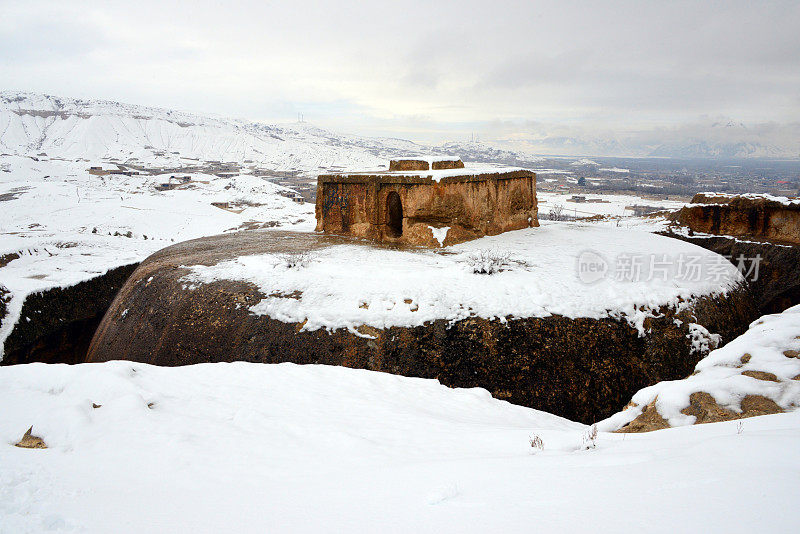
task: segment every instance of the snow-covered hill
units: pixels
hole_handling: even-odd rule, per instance
[[[548,414],[494,399],[483,389],[448,389],[435,381],[339,367],[285,364],[221,363],[169,368],[120,361],[76,366],[32,364],[0,368],[0,533],[45,532],[242,532],[726,532],[790,532],[796,530],[796,506],[800,417],[798,412],[748,419],[740,429],[734,422],[631,435],[600,432],[593,444],[586,427]],[[13,446],[32,425],[32,434],[42,438],[49,449],[29,450]],[[530,445],[533,435],[541,439],[541,449]]]
[[[9,292],[7,316],[0,318],[0,360],[3,352],[2,345],[19,318],[25,298],[32,293],[56,287],[66,287],[98,276],[113,268],[138,262],[157,250],[175,242],[234,230],[244,227],[290,227],[311,230],[314,223],[313,205],[297,202],[288,197],[294,194],[291,190],[250,174],[228,177],[197,173],[190,174],[191,181],[169,190],[160,190],[159,186],[170,181],[169,175],[95,175],[87,171],[88,163],[53,159],[0,155],[0,288]]]
[[[1,92],[0,97],[0,151],[12,154],[95,160],[112,158],[122,162],[147,165],[186,165],[195,162],[219,161],[257,164],[266,168],[312,172],[345,167],[372,168],[385,164],[388,157],[398,154],[420,154],[430,152],[430,148],[400,139],[381,139],[340,135],[303,123],[276,126],[99,100],[80,100],[31,93]]]

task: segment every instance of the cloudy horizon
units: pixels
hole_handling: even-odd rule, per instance
[[[512,146],[548,151],[542,140],[573,137],[605,147],[612,140],[621,146],[706,138],[780,146],[799,155],[800,104],[800,5],[796,2],[603,2],[514,2],[404,3],[402,7],[382,1],[367,5],[321,2],[264,5],[257,2],[176,2],[166,5],[145,0],[132,7],[123,2],[34,2],[2,5],[5,15],[0,23],[0,88],[85,98],[96,98],[267,122],[292,121],[301,112],[309,122],[334,130],[365,135],[400,137],[428,143],[470,139],[472,134]]]

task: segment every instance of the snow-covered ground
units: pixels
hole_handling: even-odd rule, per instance
[[[92,278],[118,266],[139,262],[157,250],[176,242],[235,229],[246,223],[253,222],[309,230],[314,228],[313,205],[297,203],[282,195],[291,193],[289,189],[246,174],[231,178],[192,173],[193,182],[175,190],[157,191],[156,185],[168,182],[169,176],[92,175],[88,171],[89,163],[8,155],[0,158],[6,172],[0,172],[0,256],[12,259],[5,265],[0,265],[0,284],[10,290],[9,316],[0,319],[0,359],[2,355],[2,344],[17,321],[25,297],[34,291],[67,286]],[[227,205],[228,209],[217,208],[213,203]]]
[[[654,200],[635,195],[617,194],[605,194],[581,193],[580,196],[584,196],[588,199],[599,199],[603,202],[575,202],[567,201],[574,195],[540,191],[537,191],[538,206],[540,214],[547,214],[554,205],[561,205],[563,209],[563,214],[580,218],[598,215],[621,217],[633,217],[633,211],[626,208],[637,205],[657,207],[667,210],[674,210],[679,209],[688,203],[674,200]]]
[[[3,342],[18,320],[25,297],[35,291],[71,285],[94,277],[112,268],[136,262],[171,243],[236,229],[249,224],[311,231],[314,225],[313,205],[295,203],[283,196],[294,192],[255,176],[261,174],[283,179],[288,171],[296,171],[311,182],[317,173],[351,169],[385,169],[390,157],[399,154],[441,159],[447,150],[398,139],[368,138],[325,131],[306,123],[271,125],[98,100],[83,100],[3,90],[0,94],[0,296],[10,289],[9,315],[0,319],[0,359]],[[127,170],[147,169],[143,175],[128,177],[117,173],[101,176],[87,172],[91,166],[115,170],[117,163],[128,165]],[[193,183],[168,191],[158,191],[155,186],[168,182],[170,174],[192,176]],[[471,154],[485,154],[489,162],[514,156],[475,145],[466,150]],[[172,171],[162,175],[149,175],[151,169],[190,168],[185,172]],[[208,173],[229,172],[239,175],[222,178]]]
[[[594,442],[587,427],[555,416],[493,399],[486,390],[447,389],[435,381],[336,367],[235,363],[162,368],[127,362],[67,366],[35,364],[0,368],[0,533],[49,532],[280,532],[315,531],[447,532],[792,531],[800,465],[800,412],[727,423],[677,428],[640,435],[600,433]],[[0,327],[0,346],[18,318],[24,297],[34,291],[70,285],[143,258],[172,242],[234,230],[251,223],[303,230],[314,228],[313,208],[281,196],[291,191],[246,173],[224,178],[192,171],[192,183],[165,192],[155,189],[170,176],[92,175],[87,168],[117,160],[152,168],[224,161],[307,173],[384,166],[390,155],[436,155],[434,150],[404,140],[337,135],[306,124],[275,126],[114,103],[0,92],[0,261],[0,284],[11,290],[10,313]],[[742,278],[726,260],[691,244],[648,234],[664,222],[631,218],[591,225],[555,223],[433,251],[393,250],[356,245],[322,248],[290,269],[279,255],[247,256],[211,267],[193,267],[194,283],[226,278],[254,280],[266,294],[301,292],[300,299],[269,297],[251,309],[313,328],[413,325],[440,318],[530,316],[622,316],[638,327],[653,308],[732,288]],[[797,310],[756,323],[746,335],[704,359],[691,379],[654,386],[636,395],[643,404],[658,394],[672,423],[690,422],[678,412],[690,385],[714,390],[721,405],[733,407],[744,392],[764,394],[788,409],[797,404],[796,360],[782,351],[797,350]],[[609,202],[572,204],[562,195],[539,192],[541,212],[558,202],[578,215],[629,215],[624,206],[639,204],[678,208],[682,203],[619,195],[586,195]],[[509,159],[515,154],[453,144],[448,152],[482,154],[490,161]],[[30,427],[50,448],[31,451],[13,446]],[[780,384],[741,375],[746,370],[774,373]],[[713,335],[695,326],[698,344],[713,342]],[[475,268],[498,270],[493,275],[475,274]],[[530,446],[533,438],[542,439],[542,449]]]
[[[784,410],[797,409],[800,405],[800,304],[780,313],[763,316],[752,324],[747,332],[722,347],[711,352],[698,363],[693,374],[685,379],[661,382],[637,392],[628,408],[604,421],[601,426],[610,430],[620,428],[640,415],[645,407],[653,402],[658,414],[672,426],[690,425],[695,423],[695,416],[683,414],[682,410],[689,406],[691,393],[702,392],[710,394],[719,406],[736,413],[742,413],[741,402],[747,395],[765,396]]]
[[[744,420],[742,428],[731,422],[635,435],[599,433],[594,449],[586,438],[589,428],[548,414],[495,400],[483,389],[448,389],[434,381],[338,367],[234,363],[161,368],[127,362],[70,366],[33,364],[0,369],[0,533],[78,532],[99,533],[222,532],[790,532],[796,530],[797,477],[800,470],[800,412]],[[21,449],[13,446],[30,426],[49,449]],[[543,441],[543,451],[529,445],[535,435]]]
[[[282,321],[304,323],[306,329],[372,327],[417,326],[436,319],[458,320],[471,316],[490,318],[542,317],[557,314],[572,317],[623,317],[642,332],[643,319],[663,305],[685,305],[697,296],[725,293],[743,280],[736,267],[722,257],[690,243],[636,230],[586,224],[544,222],[542,226],[483,238],[442,249],[394,250],[357,244],[332,246],[315,251],[298,266],[289,266],[281,254],[250,255],[210,266],[196,265],[186,279],[195,284],[224,279],[253,281],[268,296],[250,310]],[[495,274],[475,274],[476,266],[485,269],[497,268]]]

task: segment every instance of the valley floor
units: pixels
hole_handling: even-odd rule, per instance
[[[730,422],[677,428],[642,434],[600,433],[593,449],[585,426],[544,413],[493,399],[482,389],[448,389],[434,381],[338,367],[232,363],[163,368],[127,362],[70,366],[34,364],[0,368],[0,532],[415,532],[711,532],[794,531],[800,456],[800,412]],[[50,448],[24,449],[13,446],[29,426]],[[531,436],[542,438],[543,451],[530,447]]]

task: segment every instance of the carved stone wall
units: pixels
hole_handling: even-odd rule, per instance
[[[380,174],[326,175],[319,176],[316,211],[318,231],[375,240],[427,246],[449,245],[480,237],[538,225],[535,174],[529,171],[517,171],[441,177],[438,182],[429,177],[386,173]],[[402,230],[398,235],[392,216],[396,217],[397,209],[390,209],[390,193],[396,193],[400,199],[402,218]],[[450,228],[441,242],[434,236],[436,229]]]

